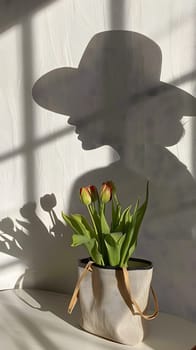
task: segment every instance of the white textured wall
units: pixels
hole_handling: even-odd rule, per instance
[[[56,220],[55,235],[51,235],[50,230],[53,225],[49,216],[40,206],[40,197],[54,192],[57,202],[55,212],[59,219],[61,210],[75,210],[78,205],[73,193],[81,184],[94,178],[105,180],[114,172],[114,179],[121,181],[118,177],[125,173],[124,194],[129,183],[129,169],[143,176],[152,178],[154,199],[155,210],[164,196],[164,188],[171,185],[175,187],[175,178],[180,187],[183,181],[187,182],[182,191],[182,197],[186,193],[186,199],[183,207],[175,205],[174,212],[165,212],[167,198],[164,199],[164,220],[160,212],[151,217],[151,210],[138,249],[138,255],[152,259],[156,268],[154,282],[160,298],[161,309],[196,321],[196,307],[195,303],[196,279],[195,275],[196,261],[196,243],[195,196],[196,158],[194,153],[196,134],[195,116],[186,114],[180,121],[184,127],[184,134],[180,140],[165,151],[164,144],[162,150],[165,156],[154,164],[152,154],[158,154],[143,139],[145,162],[141,165],[137,158],[137,142],[134,146],[125,132],[125,148],[123,158],[113,171],[110,163],[119,160],[120,154],[109,144],[96,149],[84,150],[74,131],[74,127],[67,123],[68,117],[43,108],[32,100],[32,87],[37,80],[49,71],[62,67],[77,68],[86,46],[95,34],[104,31],[119,29],[138,32],[150,38],[160,46],[162,54],[161,80],[174,85],[196,97],[195,71],[196,53],[195,25],[196,15],[196,5],[194,0],[147,0],[118,1],[112,0],[77,0],[41,1],[40,8],[38,2],[28,1],[28,6],[23,6],[24,2],[19,0],[17,12],[13,1],[0,3],[0,16],[3,20],[0,24],[0,124],[0,191],[1,195],[0,212],[0,269],[0,288],[13,288],[24,274],[26,285],[70,291],[75,277],[74,260],[80,254],[70,250],[64,229],[60,222]],[[134,177],[135,192],[140,193],[144,191],[140,186],[141,182]],[[167,122],[169,136],[174,125],[170,126]],[[170,166],[163,167],[164,160]],[[36,215],[35,208],[31,202],[36,202]],[[167,99],[164,107],[167,112]],[[125,166],[127,173],[122,170]],[[170,158],[173,153],[175,158]]]

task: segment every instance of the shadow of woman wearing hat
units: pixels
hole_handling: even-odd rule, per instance
[[[42,77],[36,82],[33,88],[33,97],[38,104],[52,111],[70,116],[68,122],[73,125],[84,150],[92,150],[108,144],[118,155],[107,167],[97,168],[95,158],[95,169],[79,176],[73,186],[69,213],[86,212],[79,200],[79,188],[89,184],[99,185],[106,180],[113,180],[116,184],[121,202],[125,206],[144,196],[147,179],[150,179],[150,197],[148,209],[142,226],[137,249],[137,254],[152,260],[157,267],[154,274],[154,285],[157,290],[162,310],[189,318],[194,318],[194,292],[196,287],[190,269],[194,270],[196,241],[193,241],[196,222],[196,183],[186,166],[177,159],[166,147],[177,144],[183,135],[184,131],[181,119],[184,115],[196,116],[196,103],[194,97],[180,89],[160,81],[162,59],[161,50],[157,44],[145,36],[134,32],[124,31],[109,31],[96,34],[89,43],[82,57],[78,68],[61,68],[53,70]],[[68,262],[65,273],[68,283],[66,292],[72,292],[77,277],[76,266],[78,257],[87,256],[80,246],[77,250],[70,247],[71,234],[66,235],[67,239],[66,258]],[[179,298],[175,298],[177,289]]]
[[[69,212],[77,212],[82,210],[78,198],[78,189],[82,186],[90,184],[100,185],[104,180],[112,179],[116,184],[123,204],[126,205],[144,195],[146,179],[150,179],[150,201],[148,211],[142,227],[147,237],[152,238],[190,239],[194,237],[193,229],[196,223],[195,215],[196,203],[196,184],[188,169],[170,152],[165,147],[177,144],[183,135],[184,130],[180,120],[185,115],[196,115],[196,101],[194,97],[178,88],[160,81],[162,58],[160,47],[153,41],[145,36],[138,33],[127,31],[109,31],[96,34],[89,43],[82,57],[78,68],[61,68],[53,70],[42,77],[36,82],[33,88],[33,96],[36,102],[47,109],[70,116],[68,123],[73,125],[84,150],[90,150],[109,144],[120,156],[105,168],[95,169],[79,177],[73,187],[73,194]]]

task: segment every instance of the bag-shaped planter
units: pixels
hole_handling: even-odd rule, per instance
[[[128,269],[123,268],[103,267],[95,264],[87,259],[81,259],[79,265],[79,278],[68,309],[70,314],[77,300],[78,291],[82,317],[81,324],[82,328],[89,332],[108,339],[121,343],[129,345],[135,345],[143,340],[144,336],[146,322],[155,318],[158,313],[158,303],[157,298],[151,286],[153,268],[151,262],[143,259],[130,259]],[[150,289],[152,292],[155,305],[155,311],[150,316],[145,313],[148,303]]]

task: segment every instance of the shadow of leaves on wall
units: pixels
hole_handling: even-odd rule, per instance
[[[20,276],[15,286],[17,288],[22,286],[24,288],[36,287],[42,289],[57,291],[64,291],[67,284],[67,276],[69,269],[70,259],[68,256],[70,248],[68,247],[69,243],[69,235],[64,224],[58,217],[55,212],[56,198],[54,194],[47,194],[40,199],[40,203],[43,210],[47,212],[50,218],[51,226],[48,228],[45,224],[39,217],[36,212],[36,202],[30,202],[26,204],[20,209],[20,213],[23,219],[16,219],[16,221],[8,217],[5,218],[0,221],[0,235],[1,239],[0,244],[0,251],[14,257],[18,258],[26,267],[24,274]]]

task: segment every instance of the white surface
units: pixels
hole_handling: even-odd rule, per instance
[[[196,19],[195,0],[85,0],[64,0],[50,1],[20,0],[12,1],[0,1],[0,77],[0,191],[1,195],[0,208],[0,220],[9,216],[14,226],[13,231],[0,230],[3,235],[0,239],[0,289],[13,288],[18,278],[25,272],[27,284],[61,290],[71,291],[75,281],[74,264],[80,253],[68,249],[70,243],[67,235],[61,241],[55,238],[50,245],[49,230],[52,224],[47,213],[42,210],[39,203],[40,197],[48,193],[54,193],[57,199],[56,213],[59,217],[62,209],[66,211],[70,208],[71,191],[79,177],[83,175],[82,184],[86,184],[86,175],[90,170],[105,167],[101,172],[101,180],[108,180],[106,168],[117,156],[114,150],[108,146],[88,151],[83,150],[74,130],[67,122],[68,118],[46,110],[36,105],[31,96],[32,86],[42,75],[53,69],[61,67],[77,67],[79,62],[88,43],[96,33],[113,29],[122,29],[131,30],[144,34],[156,42],[161,48],[163,55],[161,77],[162,81],[171,83],[194,95],[196,90],[195,69],[195,23]],[[155,264],[155,283],[163,309],[196,320],[195,295],[196,243],[187,239],[187,231],[190,220],[184,218],[181,211],[189,211],[189,204],[193,206],[190,216],[195,220],[195,204],[190,200],[181,207],[177,213],[166,213],[155,222],[156,239],[148,242],[139,241],[141,256],[152,260]],[[182,119],[185,130],[183,138],[171,150],[183,164],[195,178],[195,118],[187,116]],[[38,219],[31,222],[29,229],[21,226],[15,219],[26,221],[20,212],[20,208],[31,200],[36,200]],[[167,184],[175,185],[177,175],[171,166]],[[185,241],[172,238],[178,238],[178,217],[182,218],[181,237]],[[14,237],[17,237],[22,249],[13,250]],[[130,184],[128,176],[122,179],[126,188]],[[165,221],[168,227],[168,233],[166,240],[164,235]],[[196,225],[192,229],[192,238],[196,237]],[[73,200],[72,209],[78,205],[78,195],[77,200]],[[135,190],[142,191],[138,184],[134,183]],[[144,235],[147,241],[150,233]],[[23,238],[20,230],[26,233]],[[186,192],[189,198],[191,190]],[[44,225],[39,225],[39,218]],[[162,175],[158,170],[158,178]],[[40,9],[38,3],[43,3]],[[176,299],[176,293],[181,296]],[[167,242],[171,237],[172,243]]]
[[[80,329],[78,325],[79,317],[79,312],[75,309],[72,315],[67,315],[66,312],[69,298],[62,294],[35,290],[8,290],[0,292],[0,333],[1,349],[6,350],[71,350],[75,349],[94,350],[124,349],[153,350],[190,350],[196,343],[196,325],[185,320],[166,314],[160,314],[156,320],[149,322],[150,327],[149,334],[143,342],[134,347],[126,346],[111,342],[87,333]]]

